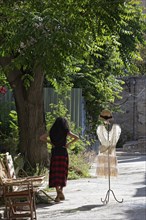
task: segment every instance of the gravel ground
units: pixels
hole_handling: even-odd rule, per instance
[[[117,178],[111,178],[110,184],[110,188],[108,179],[104,178],[97,178],[95,174],[96,167],[96,163],[94,161],[91,169],[91,173],[92,177],[87,179],[69,180],[67,185],[64,190],[66,199],[62,202],[58,203],[51,202],[50,204],[45,204],[37,205],[37,220],[99,220],[146,220],[146,155],[118,155],[118,164],[119,174]],[[109,189],[110,189],[109,201],[106,205],[102,202],[105,198],[106,194]],[[55,192],[52,192],[48,195],[55,197]]]

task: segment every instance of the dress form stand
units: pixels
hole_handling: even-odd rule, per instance
[[[123,199],[120,201],[117,199],[114,192],[111,188],[111,183],[110,168],[110,150],[108,147],[108,155],[107,153],[108,161],[108,186],[109,188],[107,192],[104,200],[101,198],[102,203],[107,204],[109,202],[110,194],[111,193],[112,193],[114,198],[118,203],[122,203],[123,201]],[[108,137],[108,141],[109,139],[109,121],[107,121],[107,125]]]

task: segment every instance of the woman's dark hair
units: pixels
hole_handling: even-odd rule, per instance
[[[60,117],[58,117],[55,121],[50,130],[49,136],[50,134],[50,139],[53,145],[58,146],[64,146],[66,143],[66,138],[69,131],[69,126],[67,121],[66,118]]]

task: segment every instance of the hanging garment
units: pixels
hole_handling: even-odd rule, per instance
[[[97,158],[97,166],[96,173],[98,177],[103,177],[103,176],[107,177],[110,173],[110,176],[117,176],[118,172],[117,166],[116,149],[116,145],[119,139],[121,133],[121,129],[119,125],[115,124],[113,124],[111,130],[107,129],[106,128],[104,125],[99,125],[97,129],[97,132],[98,138],[101,144],[99,147],[99,152]],[[108,166],[108,159],[109,161],[109,165],[111,166]]]

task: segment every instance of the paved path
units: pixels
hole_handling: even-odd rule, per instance
[[[65,192],[66,200],[62,202],[57,204],[52,202],[51,204],[41,205],[37,206],[37,219],[40,220],[105,220],[146,220],[146,156],[134,155],[136,156],[118,156],[118,162],[119,174],[118,178],[111,178],[111,188],[115,195],[117,200],[121,201],[123,199],[122,203],[117,202],[114,197],[111,191],[109,201],[106,205],[101,202],[102,198],[104,201],[108,188],[108,179],[102,178],[97,178],[95,175],[96,164],[94,162],[91,170],[92,178],[85,179],[73,180],[68,181],[67,187],[65,188]],[[54,191],[49,195],[55,196]]]

